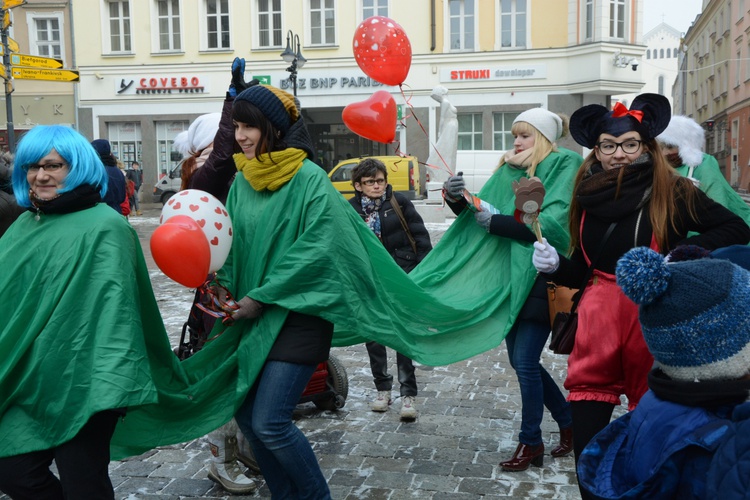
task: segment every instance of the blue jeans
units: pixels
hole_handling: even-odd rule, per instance
[[[520,388],[522,405],[522,421],[519,442],[531,446],[536,446],[542,443],[541,431],[540,427],[545,405],[561,429],[573,426],[570,406],[556,383],[540,362],[541,353],[546,344],[550,331],[549,323],[524,320],[517,320],[505,339],[511,366],[515,369]]]
[[[281,499],[331,499],[330,492],[315,455],[308,440],[292,421],[292,414],[316,366],[276,361],[268,361],[235,416],[237,423],[250,444],[259,466],[273,497]]]

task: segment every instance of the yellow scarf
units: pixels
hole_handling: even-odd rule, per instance
[[[238,153],[233,156],[237,170],[243,174],[246,179],[257,192],[266,189],[273,191],[277,190],[289,181],[301,167],[303,160],[308,156],[305,151],[294,148],[288,148],[281,151],[275,151],[270,154],[264,154],[261,161],[256,157],[249,161],[243,153]]]

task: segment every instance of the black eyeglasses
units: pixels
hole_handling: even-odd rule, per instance
[[[385,185],[386,183],[386,179],[369,179],[361,181],[361,183],[367,186],[372,186],[376,184],[381,185]]]
[[[609,141],[603,141],[596,144],[596,145],[601,153],[608,156],[614,154],[619,146],[625,154],[631,154],[636,153],[640,148],[643,140],[630,139],[620,143]]]
[[[30,172],[35,173],[42,169],[47,173],[56,172],[62,169],[67,167],[67,163],[49,163],[42,165],[37,164],[32,164],[23,165],[22,168],[26,173]]]

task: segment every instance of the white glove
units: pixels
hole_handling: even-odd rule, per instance
[[[547,242],[546,238],[542,238],[542,243],[536,241],[533,243],[534,249],[532,260],[533,265],[539,272],[547,274],[552,274],[558,269],[560,260],[556,249]]]

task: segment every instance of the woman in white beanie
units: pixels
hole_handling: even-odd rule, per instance
[[[214,137],[219,128],[221,113],[212,113],[199,116],[192,122],[187,131],[183,131],[175,137],[172,148],[181,153],[184,159],[181,171],[182,184],[181,185],[181,190],[187,189],[190,183],[190,179],[195,171],[205,163],[213,149],[213,145]]]
[[[503,237],[518,266],[527,267],[536,237],[529,227],[515,220],[515,198],[512,183],[527,177],[538,177],[544,185],[546,192],[539,218],[545,237],[554,239],[566,247],[570,241],[567,226],[568,210],[575,173],[583,160],[579,154],[555,146],[555,142],[567,133],[567,119],[541,108],[532,108],[522,113],[515,119],[511,131],[515,139],[513,149],[506,152],[497,170],[479,194],[480,198],[493,205],[501,213],[495,214],[485,211],[474,213],[477,223],[491,234],[488,238]],[[546,405],[560,429],[560,443],[550,451],[553,457],[565,456],[573,451],[572,418],[569,405],[558,386],[539,361],[550,332],[550,320],[545,279],[528,272],[526,283],[512,283],[525,289],[527,298],[506,338],[509,360],[516,373],[521,390],[522,414],[519,443],[511,458],[499,464],[505,471],[524,471],[531,465],[539,466],[543,465],[544,447],[540,426]],[[460,175],[451,177],[444,185],[445,199],[453,211],[459,214],[466,206],[463,196],[463,179]]]
[[[703,152],[703,146],[705,142],[705,130],[694,120],[686,116],[673,115],[666,129],[656,138],[660,145],[671,166],[677,170],[679,174],[689,179],[711,198],[741,217],[750,225],[750,208],[726,180],[719,167],[717,160],[712,156]]]

